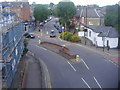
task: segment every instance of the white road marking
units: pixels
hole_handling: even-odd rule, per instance
[[[37,45],[35,46],[44,50],[48,50],[45,48],[41,47]]]
[[[102,88],[95,77],[93,76],[94,79],[101,90],[102,90]]]
[[[83,59],[81,59],[85,65],[88,70],[89,70],[89,68]]]
[[[46,33],[47,34],[49,34],[48,30]]]
[[[83,81],[87,86],[90,90],[91,90],[91,88],[86,81],[82,78],[81,78]]]
[[[62,45],[64,47],[67,45]]]
[[[76,69],[71,65],[69,61],[67,61],[70,66],[71,66],[74,71],[76,71]]]

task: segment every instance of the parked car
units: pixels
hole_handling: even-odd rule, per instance
[[[57,24],[54,24],[54,26],[58,31],[60,33],[64,32],[64,28],[63,30],[62,27]]]
[[[45,22],[41,22],[40,25],[40,26],[44,26]]]
[[[50,37],[56,37],[56,34],[54,30],[51,30],[50,35]]]
[[[59,26],[58,24],[54,24],[54,26],[57,30]]]
[[[31,33],[26,33],[23,35],[27,38],[35,38],[35,35]]]

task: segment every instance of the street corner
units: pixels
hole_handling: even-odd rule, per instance
[[[114,63],[119,66],[120,66],[120,57],[107,56],[106,57],[107,59],[113,63]]]

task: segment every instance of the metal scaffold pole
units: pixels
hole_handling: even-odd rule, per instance
[[[0,23],[0,90],[2,89],[2,29],[1,20]],[[0,21],[2,17],[1,14],[2,10],[1,3],[0,4]]]

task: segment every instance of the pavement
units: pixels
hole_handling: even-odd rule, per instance
[[[41,70],[42,72],[40,65],[39,66],[39,61],[38,61],[32,56],[28,53],[27,55],[28,59],[27,58],[28,62],[28,63],[26,71],[26,76],[25,83],[23,88],[41,88],[42,86],[42,74]]]
[[[21,58],[21,59],[17,69],[17,71],[13,80],[13,82],[11,88],[19,88],[17,89],[26,88],[41,88],[42,86],[42,75],[40,66],[38,61],[36,61],[36,59],[28,53],[26,55],[25,54],[23,58]]]

